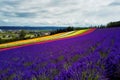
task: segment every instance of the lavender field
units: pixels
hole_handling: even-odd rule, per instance
[[[106,28],[102,29],[96,29],[95,31],[83,36],[77,36],[77,37],[60,40],[58,40],[51,42],[40,44],[36,44],[28,46],[21,47],[13,49],[6,50],[4,51],[0,51],[0,80],[120,80],[120,28]]]

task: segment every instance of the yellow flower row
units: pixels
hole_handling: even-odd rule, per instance
[[[4,48],[12,47],[26,44],[34,43],[44,41],[51,40],[55,40],[56,39],[68,37],[76,35],[81,34],[87,31],[89,29],[84,29],[86,30],[80,30],[67,32],[60,33],[53,35],[43,37],[31,39],[18,41],[8,43],[2,44],[0,44],[0,47],[1,49]]]

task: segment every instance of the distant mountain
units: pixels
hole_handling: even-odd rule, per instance
[[[57,26],[59,27],[55,26],[42,26],[38,27],[26,26],[0,26],[0,29],[3,30],[52,30],[63,29],[67,27],[61,27]]]

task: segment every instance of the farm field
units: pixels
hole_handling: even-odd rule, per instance
[[[94,28],[92,29],[87,29],[74,31],[66,32],[56,34],[48,36],[37,38],[25,40],[23,40],[12,42],[1,44],[0,45],[0,49],[12,47],[20,46],[28,44],[28,45],[33,44],[39,42],[37,43],[42,42],[44,42],[52,40],[61,39],[70,37],[74,37],[74,36],[82,34],[82,35],[93,31],[96,29]]]
[[[94,29],[94,31],[92,31],[84,35],[81,35],[79,31],[75,32],[67,33],[66,36],[64,33],[60,33],[64,35],[60,36],[55,36],[54,39],[56,39],[56,40],[39,44],[39,43],[19,47],[15,48],[12,48],[4,50],[1,49],[0,54],[0,80],[120,80],[120,32],[120,28],[104,28],[102,29]],[[49,40],[54,38],[48,38],[51,36],[47,36],[49,37],[42,38],[44,42],[45,41]],[[1,48],[5,48],[4,44]],[[11,44],[9,45],[13,44],[15,43],[9,43]],[[58,38],[62,38],[63,39],[58,39]],[[32,41],[27,43],[31,43],[33,40]],[[83,33],[85,33],[84,30]],[[22,43],[24,42],[19,42]]]

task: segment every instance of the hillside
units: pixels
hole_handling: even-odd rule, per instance
[[[6,50],[0,51],[0,79],[4,80],[8,79],[13,80],[120,80],[120,53],[120,36],[119,38],[120,32],[120,28],[106,28],[102,29],[97,29],[94,31],[88,34],[82,36],[78,36],[70,38],[60,40],[56,40],[54,41],[41,44],[34,44],[27,46],[20,47]]]
[[[37,38],[25,40],[21,40],[7,43],[1,44],[0,45],[0,49],[12,47],[22,46],[25,45],[23,46],[34,44],[43,42],[41,43],[43,43],[56,40],[61,39],[73,37],[79,35],[86,34],[91,32],[95,30],[94,27],[93,29],[89,29],[79,30],[72,31],[59,33],[57,34],[46,36]]]

